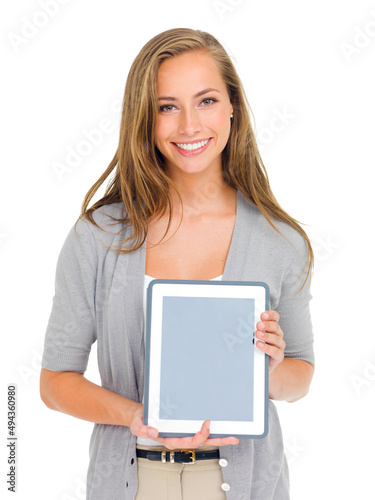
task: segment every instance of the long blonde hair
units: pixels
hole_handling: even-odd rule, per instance
[[[163,61],[189,51],[206,51],[215,61],[225,83],[231,104],[234,110],[228,142],[222,153],[222,173],[226,182],[239,190],[247,199],[255,204],[274,229],[279,232],[273,222],[283,221],[300,233],[306,240],[308,251],[306,281],[312,270],[313,264],[313,252],[309,238],[298,222],[290,216],[281,208],[271,190],[268,177],[259,152],[250,119],[251,109],[248,103],[241,81],[229,56],[220,43],[211,34],[198,30],[181,28],[167,30],[151,39],[141,50],[132,65],[126,83],[122,106],[122,114],[118,149],[114,157],[103,174],[90,189],[84,198],[80,218],[85,216],[92,224],[97,225],[93,217],[93,212],[104,205],[122,201],[125,207],[125,218],[113,220],[132,227],[132,233],[117,250],[122,253],[128,253],[138,249],[146,242],[148,223],[158,214],[164,214],[169,207],[169,221],[165,236],[171,224],[172,208],[169,188],[173,187],[178,192],[174,184],[167,174],[163,157],[155,145],[155,133],[158,115],[157,75],[159,67]],[[109,177],[115,169],[114,175],[109,181],[103,197],[89,208],[89,204],[99,188]]]

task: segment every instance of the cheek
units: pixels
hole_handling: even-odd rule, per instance
[[[216,119],[212,122],[212,126],[214,130],[216,130],[221,140],[226,142],[228,138],[230,131],[230,122],[226,113],[224,113],[216,117]]]
[[[159,119],[156,127],[155,136],[156,145],[159,149],[163,148],[163,141],[165,140],[166,136],[166,127],[162,120]]]
[[[156,141],[161,144],[169,141],[169,138],[174,134],[176,129],[176,125],[175,121],[172,116],[160,116],[157,122],[155,136],[156,134]]]

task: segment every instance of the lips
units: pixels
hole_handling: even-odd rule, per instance
[[[208,147],[211,142],[212,138],[207,138],[209,139],[205,139],[198,141],[194,141],[182,143],[172,143],[178,152],[184,156],[195,156],[205,151]]]
[[[187,143],[175,143],[179,148],[184,150],[189,151],[195,150],[201,148],[206,145],[209,139],[205,139],[205,140]]]

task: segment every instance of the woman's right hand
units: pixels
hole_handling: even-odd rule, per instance
[[[158,442],[163,446],[169,449],[195,449],[201,446],[222,446],[238,444],[239,440],[235,437],[217,438],[209,438],[210,428],[210,421],[206,420],[202,425],[201,430],[193,436],[185,437],[158,437],[158,430],[153,427],[143,425],[143,405],[135,411],[133,420],[130,427],[131,432],[138,437],[151,439]]]

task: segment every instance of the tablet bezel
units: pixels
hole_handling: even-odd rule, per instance
[[[192,436],[199,431],[203,422],[199,420],[163,419],[159,418],[160,385],[161,373],[162,305],[164,296],[249,298],[254,299],[254,332],[261,313],[269,309],[269,288],[266,283],[247,281],[187,280],[154,279],[149,284],[147,292],[145,385],[144,398],[144,424],[157,428],[160,436]],[[253,421],[223,421],[211,420],[210,437],[217,437],[234,436],[240,438],[262,438],[266,436],[268,431],[268,356],[255,346],[256,339],[253,343],[254,349],[254,378]]]

